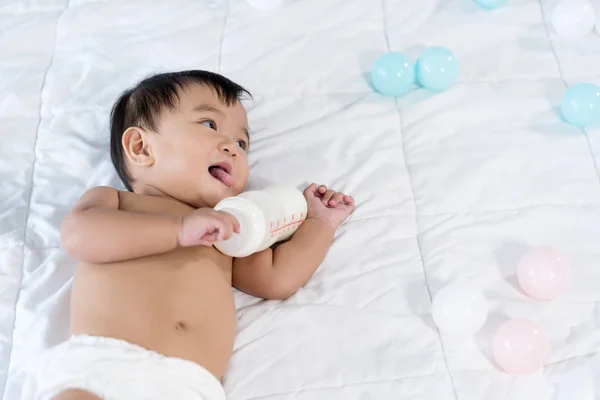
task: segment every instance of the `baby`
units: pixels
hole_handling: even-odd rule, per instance
[[[232,353],[236,328],[236,317],[232,286],[251,295],[266,299],[287,299],[307,282],[323,260],[334,238],[335,229],[354,211],[354,199],[344,194],[312,183],[304,192],[308,205],[308,217],[290,241],[242,259],[233,259],[218,252],[212,245],[239,231],[239,223],[232,215],[212,209],[222,199],[240,194],[244,190],[249,174],[247,155],[250,143],[246,111],[239,100],[249,93],[242,87],[218,74],[197,70],[155,75],[124,92],[114,106],[111,116],[111,159],[128,192],[106,187],[96,187],[86,192],[66,217],[61,228],[62,243],[68,253],[81,261],[77,267],[72,289],[70,339],[46,352],[36,363],[24,399],[107,399],[126,400],[149,399],[226,399],[220,383]]]

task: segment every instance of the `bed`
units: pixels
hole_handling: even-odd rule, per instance
[[[224,386],[231,400],[412,399],[417,400],[600,399],[600,130],[570,127],[561,120],[556,109],[567,86],[580,81],[600,83],[600,37],[597,33],[571,42],[555,36],[547,20],[556,1],[510,0],[508,7],[485,12],[470,0],[289,0],[275,10],[255,9],[242,0],[0,0],[0,397],[5,400],[19,399],[28,360],[67,337],[70,287],[75,262],[61,250],[58,227],[63,216],[85,189],[98,185],[122,187],[110,163],[108,148],[108,112],[119,92],[152,72],[200,68],[219,72],[247,87],[255,97],[248,105],[253,145],[251,188],[274,182],[322,182],[354,195],[359,207],[341,229],[323,265],[303,289],[286,301],[264,301],[236,292],[238,335]],[[400,99],[386,98],[371,91],[367,73],[377,57],[388,50],[403,51],[414,59],[426,46],[445,45],[454,51],[461,63],[460,81],[448,91],[436,94],[417,88]],[[548,365],[536,374],[514,377],[500,371],[490,357],[492,335],[503,321],[520,316],[538,321],[550,336],[552,352]],[[445,284],[459,280],[481,290],[489,301],[490,315],[482,331],[471,337],[455,338],[438,333],[430,314],[432,298]],[[537,302],[523,295],[515,281],[515,263],[530,246],[553,246],[571,261],[574,277],[572,288],[556,302]]]

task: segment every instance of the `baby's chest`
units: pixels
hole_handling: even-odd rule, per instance
[[[161,256],[160,264],[168,267],[173,273],[178,275],[180,279],[200,279],[211,278],[216,276],[231,283],[232,267],[232,258],[222,254],[213,247],[199,246],[193,246],[176,249]]]
[[[174,216],[185,216],[194,210],[194,208],[182,202],[172,199],[159,197],[138,195],[133,193],[124,193],[120,199],[119,208],[124,211],[151,214],[156,214]]]

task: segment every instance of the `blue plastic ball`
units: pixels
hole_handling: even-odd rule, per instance
[[[594,125],[600,123],[600,87],[590,83],[580,83],[570,87],[563,97],[561,104],[561,111],[564,118],[567,122],[575,126],[582,128]]]
[[[459,67],[457,59],[451,51],[444,47],[439,46],[428,48],[422,52],[417,62],[416,71],[417,79],[420,85],[430,90],[437,91],[442,91],[447,89],[455,83],[458,78],[459,72]]]
[[[414,64],[410,58],[403,54],[398,52],[390,52],[381,56],[374,64],[371,71],[371,77],[372,83],[376,91],[386,96],[401,96],[407,93],[413,87],[415,80],[415,68]]]
[[[474,0],[482,7],[488,9],[493,9],[501,7],[507,4],[507,0]]]

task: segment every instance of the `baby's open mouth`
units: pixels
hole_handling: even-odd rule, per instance
[[[228,164],[220,163],[209,167],[208,171],[212,177],[218,180],[228,187],[234,187],[235,183],[230,173],[231,168]]]

